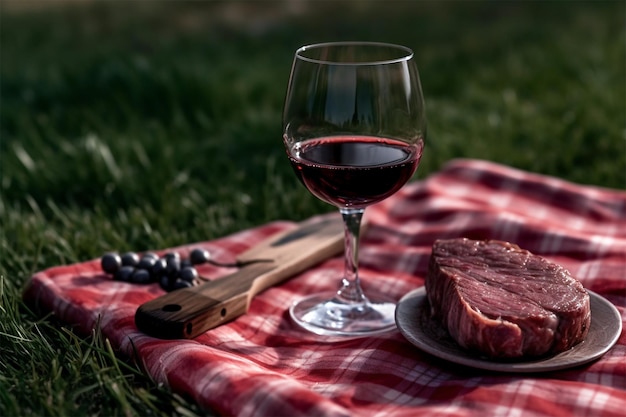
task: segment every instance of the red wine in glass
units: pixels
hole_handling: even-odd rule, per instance
[[[309,191],[318,198],[337,207],[348,207],[357,208],[364,207],[383,200],[395,193],[411,178],[417,168],[422,154],[423,142],[412,145],[391,139],[366,136],[331,136],[312,140],[302,143],[297,150],[292,152],[289,158],[297,176]]]
[[[318,335],[355,337],[380,333],[395,329],[395,299],[375,290],[376,281],[372,280],[367,296],[363,291],[358,271],[359,236],[362,215],[369,205],[382,201],[396,192],[411,178],[420,162],[426,131],[423,94],[412,50],[404,46],[372,42],[333,42],[303,46],[296,51],[290,75],[283,112],[283,142],[292,166],[298,178],[313,195],[338,208],[344,221],[345,237],[345,254],[344,271],[337,290],[309,294],[293,303],[289,310],[291,318],[300,326]]]

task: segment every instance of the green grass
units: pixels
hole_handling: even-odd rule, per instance
[[[113,2],[15,12],[4,4],[0,17],[1,45],[0,155],[1,159],[0,374],[0,415],[191,415],[201,412],[196,406],[156,385],[133,364],[117,358],[97,331],[89,338],[78,337],[68,327],[28,310],[21,302],[21,291],[33,272],[49,267],[94,258],[109,250],[145,250],[210,239],[277,219],[299,220],[331,208],[315,200],[298,184],[287,163],[281,143],[281,108],[293,51],[304,43],[344,39],[378,40],[406,44],[415,50],[425,95],[429,123],[427,146],[417,178],[422,178],[456,157],[481,158],[581,183],[623,189],[626,185],[626,70],[623,2],[552,1],[548,2],[321,2],[302,14],[287,18],[285,2],[236,2],[236,6],[253,13],[226,13],[234,2]]]

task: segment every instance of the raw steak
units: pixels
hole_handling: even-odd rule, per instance
[[[589,296],[580,282],[575,279],[562,267],[527,251],[514,244],[500,241],[477,241],[459,238],[434,242],[426,283],[426,289],[433,316],[438,319],[457,343],[463,347],[480,353],[487,357],[507,359],[536,357],[565,351],[583,340],[588,332],[591,318]]]

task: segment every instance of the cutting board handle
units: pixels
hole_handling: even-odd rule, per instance
[[[316,222],[309,222],[271,237],[238,257],[242,262],[254,259],[263,261],[249,264],[233,274],[194,287],[177,290],[140,305],[135,315],[135,323],[140,330],[152,336],[165,339],[194,338],[208,330],[238,317],[248,311],[251,300],[256,294],[297,274],[342,251],[344,234],[341,218],[328,216]]]

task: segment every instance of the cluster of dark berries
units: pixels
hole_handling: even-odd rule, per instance
[[[101,257],[101,266],[104,272],[112,275],[115,280],[141,284],[146,284],[157,282],[166,291],[172,291],[177,289],[190,287],[198,284],[199,277],[195,266],[208,262],[210,258],[209,252],[201,249],[193,249],[188,259],[181,259],[179,252],[170,252],[161,257],[154,253],[149,252],[140,256],[136,253],[130,252],[120,255],[116,253],[107,253]]]

